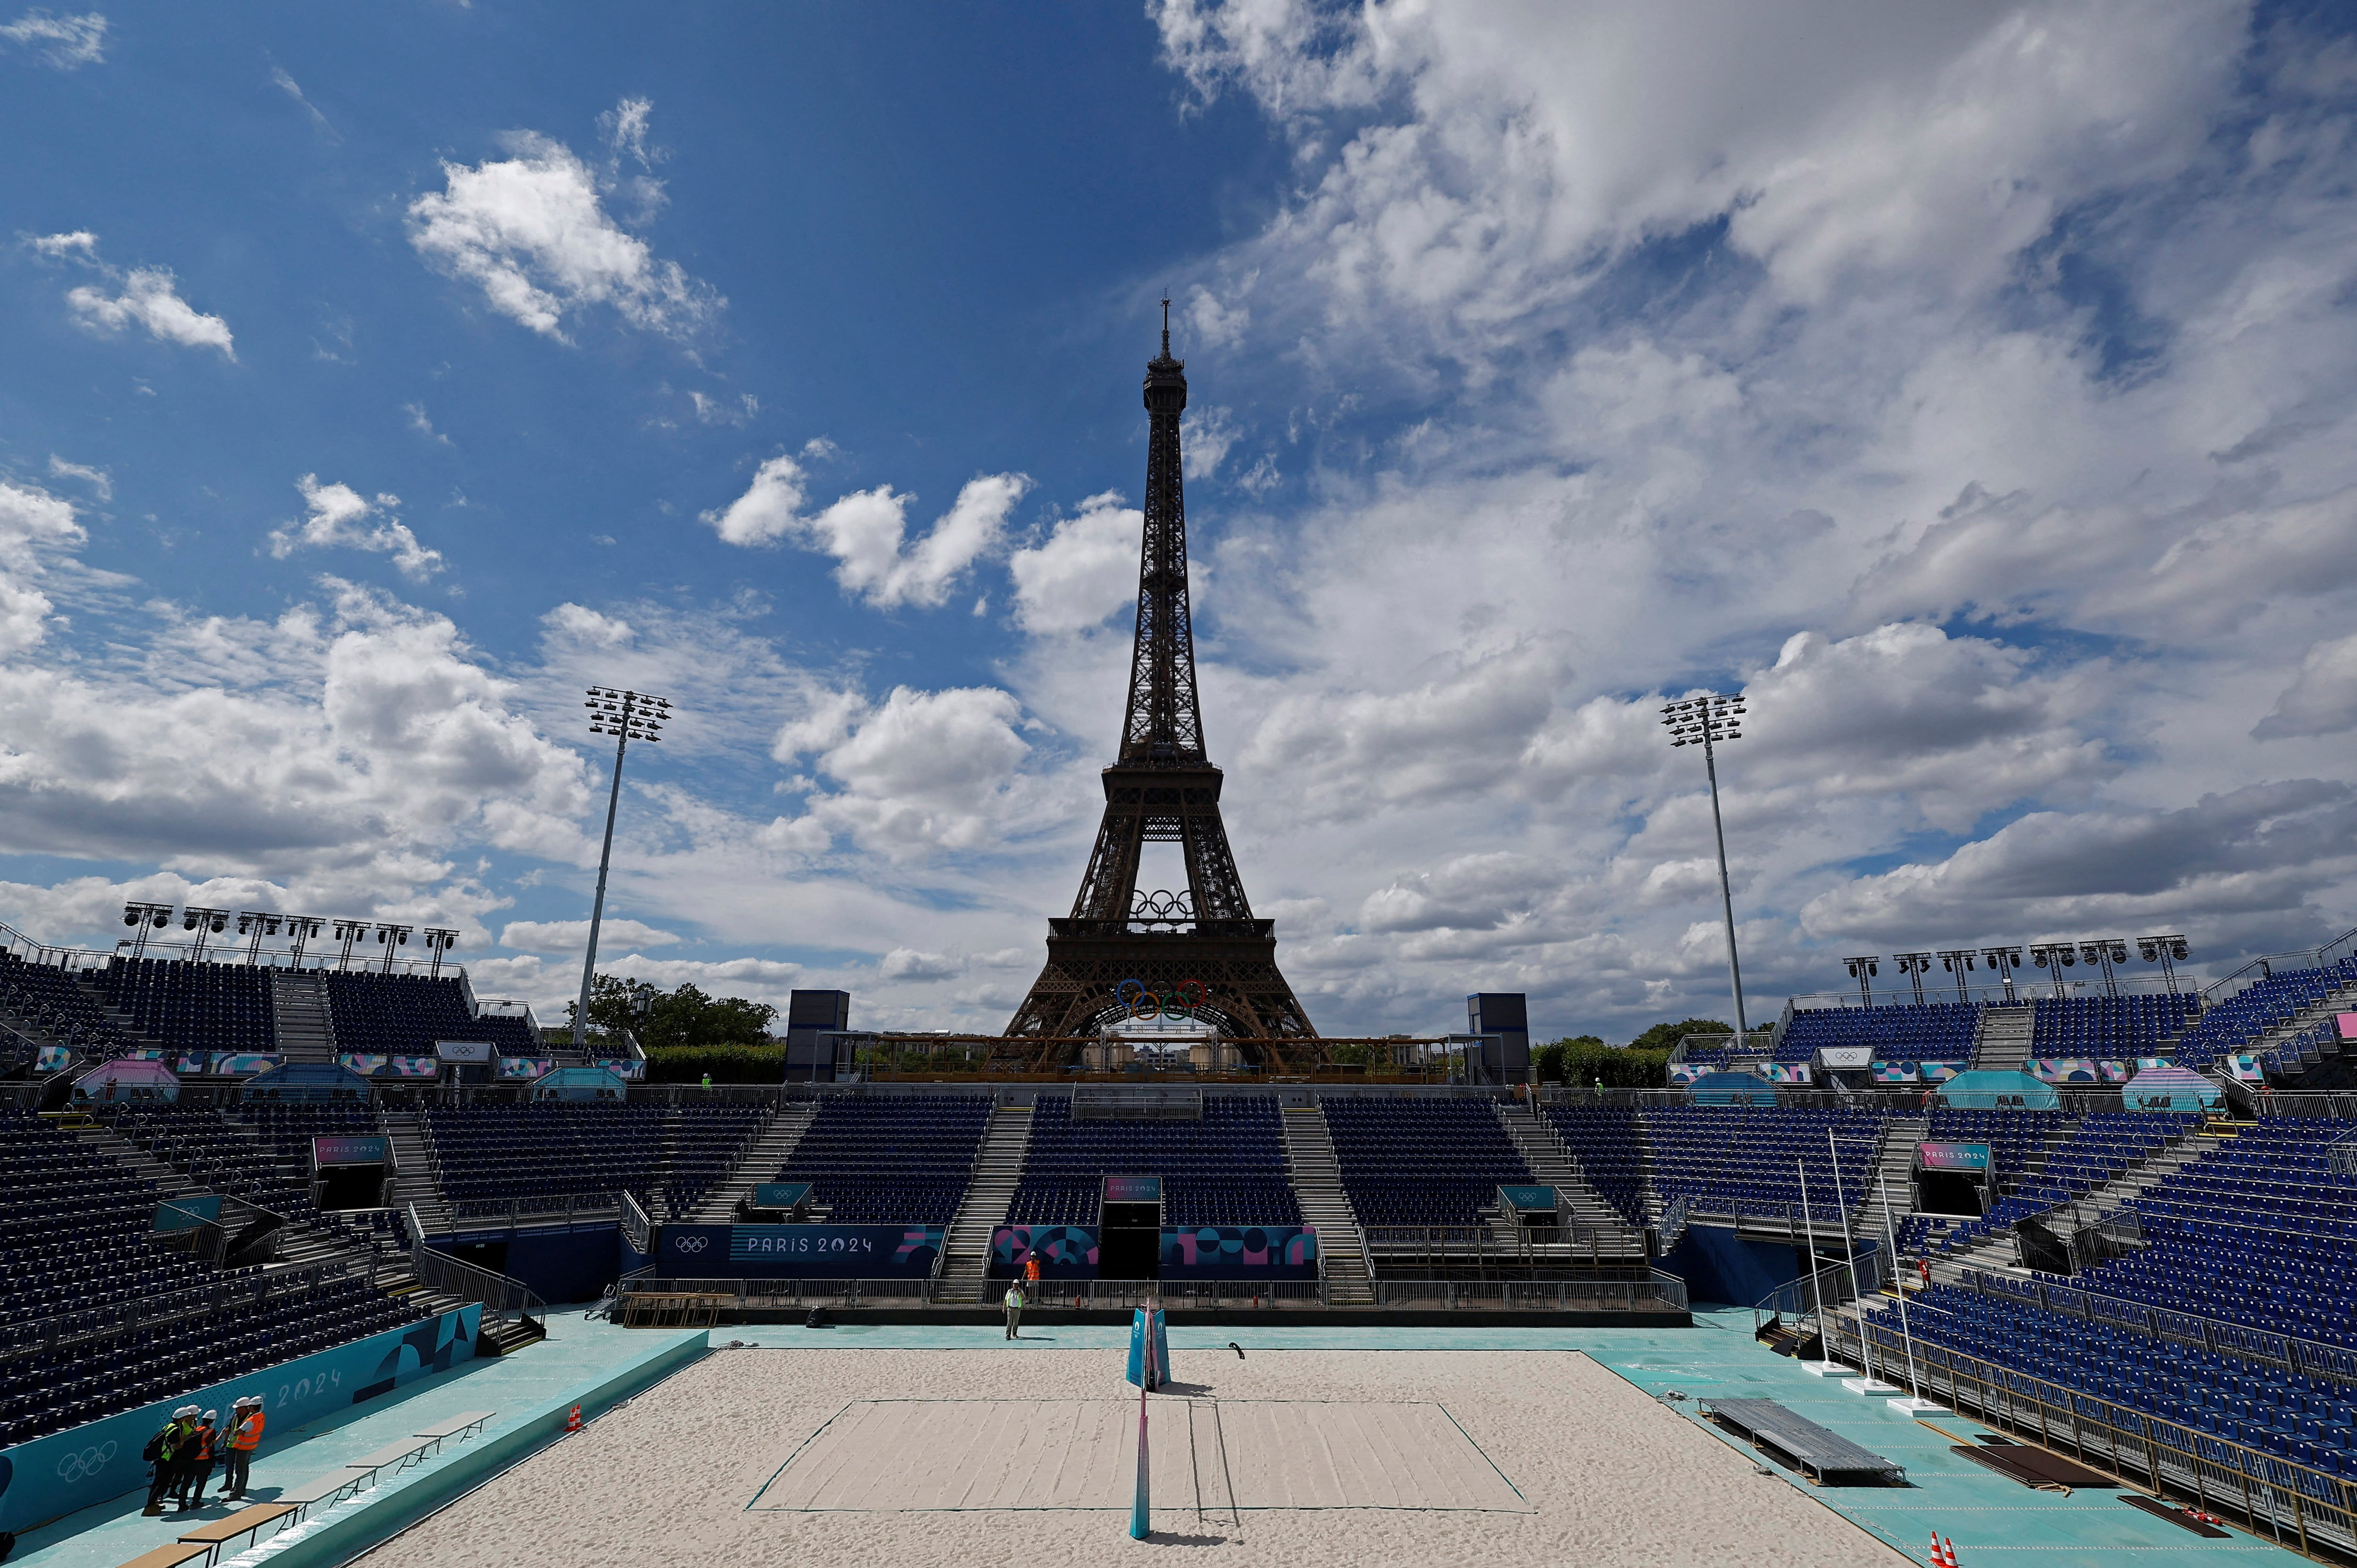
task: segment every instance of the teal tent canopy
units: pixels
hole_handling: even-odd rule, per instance
[[[1687,1088],[1690,1102],[1699,1104],[1775,1104],[1776,1087],[1765,1079],[1748,1072],[1713,1071],[1696,1079]]]
[[[1945,1105],[1960,1108],[1981,1109],[2014,1108],[2026,1109],[2055,1109],[2061,1102],[2056,1089],[2026,1073],[1986,1070],[1964,1071],[1943,1083],[1934,1091],[1937,1099]]]
[[[586,1101],[623,1101],[628,1093],[626,1081],[612,1072],[597,1068],[565,1068],[545,1074],[532,1084],[532,1100]]]
[[[2137,1073],[2123,1089],[2124,1105],[2130,1110],[2189,1112],[2219,1105],[2224,1095],[2219,1085],[2191,1069],[2171,1065],[2148,1068]]]

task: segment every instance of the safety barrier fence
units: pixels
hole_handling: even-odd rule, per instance
[[[1444,1279],[1378,1279],[1373,1282],[1374,1301],[1378,1306],[1480,1310],[1684,1312],[1690,1306],[1684,1280],[1657,1272],[1644,1280],[1588,1279],[1474,1281]]]
[[[2357,1385],[2357,1351],[2211,1317],[2163,1308],[2078,1288],[1973,1269],[1961,1270],[1960,1285],[1975,1292],[2227,1356],[2259,1361],[2305,1375]]]
[[[1421,1262],[1434,1274],[1465,1267],[1482,1273],[1585,1262],[1592,1266],[1604,1266],[1631,1255],[1627,1232],[1603,1232],[1574,1226],[1561,1226],[1548,1230],[1517,1229],[1503,1232],[1486,1226],[1361,1226],[1366,1254],[1395,1271]]]
[[[2237,1514],[2281,1545],[2315,1558],[2327,1547],[2338,1557],[2357,1551],[2357,1483],[1963,1352],[1915,1338],[1910,1347],[1896,1328],[1868,1325],[1877,1375],[1998,1428],[2029,1435],[2089,1465],[2158,1493],[2182,1497],[2211,1511]],[[1867,1340],[1847,1314],[1828,1318],[1833,1357],[1863,1366]]]
[[[472,1228],[526,1224],[542,1225],[607,1224],[615,1222],[619,1212],[616,1193],[601,1192],[505,1199],[473,1199],[453,1202],[450,1206],[454,1222]]]

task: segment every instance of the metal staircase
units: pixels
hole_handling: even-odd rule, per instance
[[[454,1215],[440,1188],[438,1166],[417,1112],[385,1108],[379,1111],[379,1124],[392,1149],[396,1171],[387,1206],[402,1213],[414,1212],[426,1235],[413,1239],[423,1241],[426,1236],[447,1236],[457,1229]]]
[[[1307,1106],[1284,1106],[1282,1112],[1289,1178],[1306,1223],[1315,1230],[1329,1305],[1346,1306],[1375,1305],[1365,1240],[1340,1177],[1339,1163],[1322,1109],[1314,1101]]]
[[[2118,1177],[2034,1217],[2056,1229],[2068,1231],[2088,1225],[2218,1150],[2228,1139],[2195,1130],[2170,1141],[2147,1158],[2127,1167]],[[2008,1230],[1962,1252],[1932,1257],[1931,1266],[1934,1280],[1953,1283],[1965,1269],[1993,1270],[2018,1269],[2020,1254],[2017,1238]],[[2049,1151],[2061,1146],[2068,1133],[2049,1140]]]
[[[932,1300],[947,1302],[979,1302],[985,1298],[993,1231],[1005,1221],[1020,1181],[1028,1148],[1032,1112],[1030,1105],[1000,1104],[994,1109],[963,1198],[944,1236],[944,1254],[934,1285]]]
[[[2009,1005],[1986,1004],[1981,1010],[1972,1066],[1975,1070],[2023,1071],[2031,1058],[2035,1010],[2027,1001]]]
[[[1522,1101],[1492,1101],[1492,1109],[1537,1182],[1555,1187],[1565,1224],[1598,1238],[1598,1255],[1620,1261],[1641,1260],[1645,1256],[1643,1238],[1587,1182],[1581,1164],[1542,1114]]]
[[[288,1062],[331,1063],[336,1053],[331,1013],[325,982],[317,972],[271,971],[274,1033],[277,1050]]]
[[[1889,1192],[1891,1227],[1895,1230],[1912,1209],[1915,1148],[1928,1134],[1929,1119],[1925,1116],[1894,1117],[1885,1122],[1880,1133],[1874,1167],[1859,1202],[1849,1217],[1853,1235],[1879,1238],[1885,1230],[1881,1193]]]
[[[757,1185],[776,1180],[816,1114],[816,1104],[807,1101],[791,1103],[778,1112],[747,1149],[728,1178],[709,1191],[686,1217],[693,1223],[727,1223],[734,1218],[737,1204],[749,1196]]]

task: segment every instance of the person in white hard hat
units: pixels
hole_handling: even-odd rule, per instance
[[[262,1398],[251,1394],[236,1400],[226,1442],[222,1495],[234,1501],[245,1496],[251,1463],[263,1434],[264,1424]]]

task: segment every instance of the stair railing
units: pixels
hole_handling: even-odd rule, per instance
[[[487,1327],[513,1321],[544,1336],[546,1306],[528,1286],[512,1278],[470,1264],[427,1246],[421,1240],[412,1244],[411,1272],[425,1289],[457,1298],[461,1303],[482,1303],[481,1322]]]

